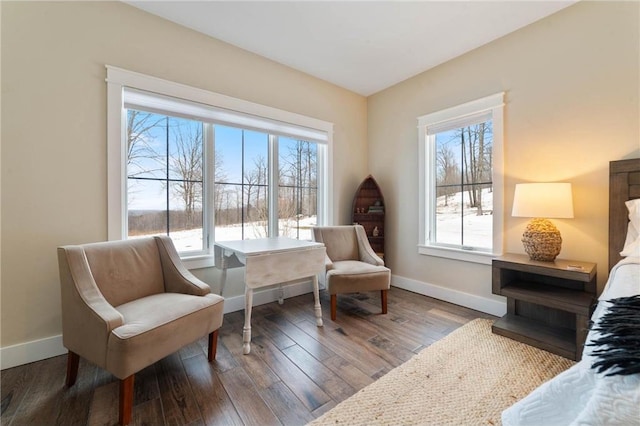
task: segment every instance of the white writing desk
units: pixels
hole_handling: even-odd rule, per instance
[[[282,237],[216,242],[214,248],[216,266],[222,269],[222,290],[226,283],[226,269],[244,266],[245,298],[245,319],[243,331],[243,353],[247,355],[250,351],[251,331],[251,314],[254,289],[276,285],[299,279],[308,278],[312,279],[315,304],[315,313],[317,326],[323,326],[317,274],[325,272],[325,257],[326,249],[322,243],[303,241]]]

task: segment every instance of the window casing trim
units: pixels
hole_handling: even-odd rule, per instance
[[[503,249],[504,159],[503,135],[504,121],[503,113],[504,101],[504,92],[501,92],[456,106],[418,117],[419,157],[419,197],[418,250],[420,254],[485,264],[490,264],[492,257],[502,255]],[[466,123],[491,119],[493,124],[492,172],[493,192],[493,232],[492,251],[467,250],[431,244],[429,236],[430,229],[434,226],[435,217],[432,213],[435,198],[430,196],[435,178],[435,171],[432,167],[434,153],[428,148],[430,136],[434,138],[436,133],[456,128],[462,123]]]
[[[126,237],[127,193],[126,158],[126,111],[124,103],[124,89],[133,89],[202,104],[219,110],[232,112],[251,118],[262,119],[275,125],[282,124],[286,130],[288,124],[293,128],[308,128],[309,140],[319,142],[325,147],[324,154],[318,158],[318,168],[319,197],[318,223],[327,224],[333,223],[332,188],[332,158],[333,124],[325,121],[193,87],[107,65],[107,75],[107,193],[108,211],[107,234],[108,240],[120,240]],[[182,256],[189,269],[215,266],[211,247],[208,253]],[[214,155],[211,149],[205,149],[205,156]],[[287,135],[288,131],[281,131],[280,135]],[[211,215],[203,219],[211,222]],[[208,199],[213,194],[206,194]]]

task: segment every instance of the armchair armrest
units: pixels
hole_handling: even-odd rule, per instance
[[[326,253],[325,255],[325,271],[328,271],[333,269],[334,267],[334,265],[332,261]]]
[[[114,307],[109,304],[100,291],[93,277],[83,248],[79,246],[65,246],[57,248],[61,290],[63,333],[63,344],[70,350],[102,367],[106,367],[106,349],[109,336],[112,330],[124,324],[124,318]]]
[[[379,266],[384,266],[384,262],[373,250],[370,245],[364,229],[361,225],[356,225],[355,227],[357,238],[360,257],[360,261],[374,265]]]
[[[165,291],[169,292],[203,296],[210,293],[210,287],[196,277],[187,269],[183,265],[172,241],[168,236],[156,236],[155,238],[160,255],[164,277],[165,285]]]

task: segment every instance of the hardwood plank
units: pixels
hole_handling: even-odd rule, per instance
[[[337,355],[323,361],[323,364],[334,372],[337,376],[341,378],[357,391],[374,382],[374,379],[367,375],[339,356]]]
[[[281,424],[278,418],[266,404],[254,386],[251,379],[242,368],[239,367],[220,374],[219,377],[235,408],[242,421],[246,425],[277,425]]]
[[[252,319],[252,329],[256,329],[263,336],[267,338],[277,347],[281,350],[287,348],[296,344],[291,338],[284,333],[277,327],[273,327],[272,323],[268,322],[265,318],[261,316],[254,321]]]
[[[175,353],[157,362],[156,367],[158,371],[158,383],[165,419],[168,424],[184,424],[193,422],[202,419],[192,391],[184,370],[179,354]]]
[[[141,404],[134,406],[132,414],[132,420],[131,424],[135,426],[151,426],[162,425],[165,423],[160,398],[156,398],[144,402]],[[137,385],[137,373],[136,376],[134,389]]]
[[[213,366],[207,362],[205,355],[200,355],[183,360],[184,368],[193,392],[195,400],[207,425],[241,425],[242,421],[235,408]]]
[[[361,345],[369,347],[375,353],[395,367],[415,355],[413,350],[420,345],[420,341],[406,338],[404,334],[399,334],[394,331],[382,329],[376,326],[372,317],[371,321],[351,321],[342,323],[341,328],[345,334],[358,340]],[[377,323],[385,323],[389,319],[381,318],[374,321]],[[393,323],[394,328],[397,328],[397,324]]]
[[[284,381],[291,390],[310,410],[314,410],[330,400],[329,396],[301,370],[268,340],[261,337],[252,345],[252,352],[264,360],[267,365]]]
[[[261,396],[281,422],[285,425],[303,425],[314,419],[314,417],[303,404],[283,382],[278,382],[266,389],[260,391]]]
[[[180,357],[183,360],[193,356],[196,356],[203,352],[203,348],[207,348],[208,341],[206,338],[202,338],[184,347],[179,351]],[[204,340],[204,346],[202,343]],[[206,354],[206,349],[204,349],[204,350]]]
[[[267,315],[265,324],[271,324],[272,327],[276,327],[282,331],[300,346],[319,360],[323,360],[335,356],[335,353],[325,347],[316,340],[304,332],[294,324],[286,320],[284,316],[279,313]]]
[[[88,420],[90,403],[93,397],[95,382],[97,371],[101,369],[83,359],[80,359],[77,381],[71,388],[64,387],[62,398],[59,408],[59,413],[56,422],[57,425],[79,425],[86,424]]]
[[[218,338],[217,348],[215,362],[209,364],[218,372],[223,372],[238,366],[238,363],[233,355],[229,350],[220,337]],[[207,353],[207,348],[208,342],[206,338],[202,338],[199,342],[201,346],[203,355]]]
[[[332,328],[329,323],[325,323],[324,327],[319,328],[313,323],[306,321],[302,321],[296,325],[312,337],[355,366],[366,374],[372,377],[382,370],[387,371],[391,369],[390,365],[378,356],[350,339],[342,332],[340,328]]]
[[[59,419],[60,408],[64,395],[67,390],[64,384],[66,371],[66,356],[59,356],[42,361],[39,370],[29,391],[25,396],[14,416],[12,424],[19,425],[44,424],[56,424]],[[86,389],[86,376],[79,376],[75,386],[79,386],[80,391]],[[80,392],[74,390],[71,392]]]
[[[334,401],[330,401],[312,412],[313,417],[315,418],[319,417],[325,413],[329,411],[337,405],[338,403]]]
[[[299,346],[295,345],[285,349],[283,352],[289,359],[335,401],[339,402],[347,398],[355,393],[355,389],[346,382],[339,376],[320,362]]]
[[[4,370],[0,372],[1,410],[0,418],[2,426],[10,423],[15,413],[18,409],[27,393],[28,393],[34,381],[37,376],[37,372],[41,369],[43,364],[39,363],[33,363],[31,369],[26,366],[16,367]]]
[[[116,380],[95,389],[90,407],[89,408],[89,415],[87,423],[90,426],[102,426],[113,425],[118,423],[119,404],[118,400],[119,390],[119,386]],[[133,414],[135,417],[135,406]]]
[[[236,332],[231,334],[223,334],[221,339],[229,349],[230,353],[234,358],[236,365],[241,367],[252,380],[259,389],[267,388],[280,380],[280,379],[260,357],[252,356],[244,356],[242,346],[242,336]]]
[[[160,397],[160,393],[156,370],[156,365],[155,364],[146,368],[135,374],[134,385],[134,412],[137,405],[142,404]]]

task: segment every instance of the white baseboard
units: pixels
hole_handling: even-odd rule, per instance
[[[393,286],[427,296],[490,314],[501,317],[506,313],[506,302],[502,302],[479,296],[435,285],[395,275],[392,275],[391,282]]]
[[[49,358],[67,353],[62,343],[62,335],[59,335],[1,348],[0,349],[0,369],[5,369]]]
[[[2,370],[61,355],[66,354],[67,350],[62,343],[62,335],[57,335],[51,337],[0,348],[0,369]],[[280,294],[280,288],[274,287],[254,293],[253,302],[253,306],[256,306],[277,301]],[[284,299],[312,292],[313,287],[310,281],[305,281],[299,283],[283,286]],[[243,310],[245,306],[244,295],[225,298],[225,302],[224,313],[228,313]]]

